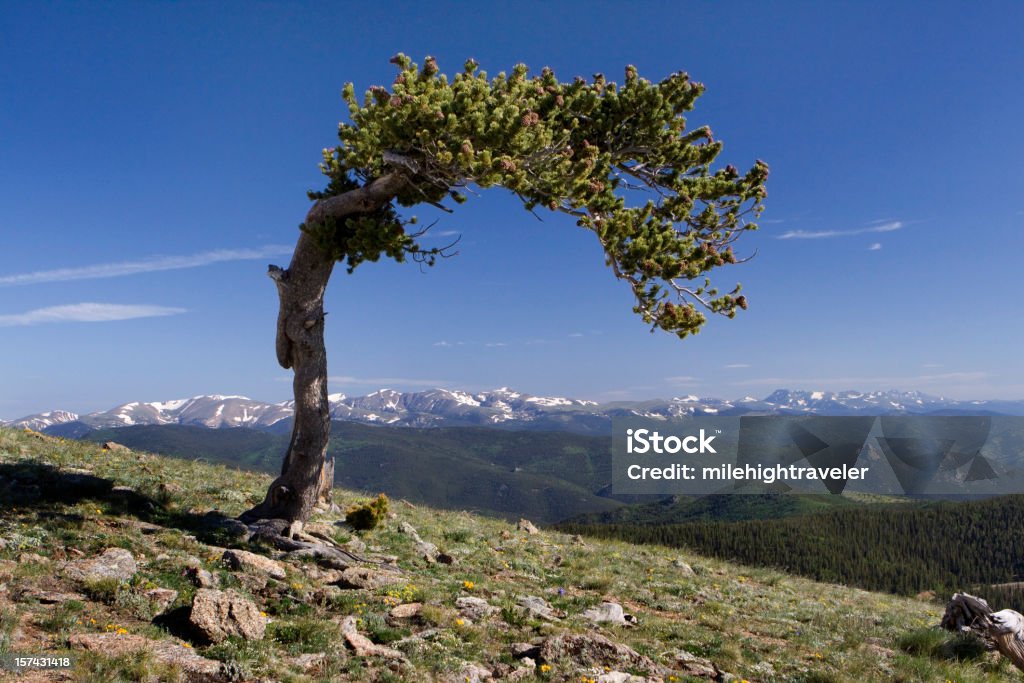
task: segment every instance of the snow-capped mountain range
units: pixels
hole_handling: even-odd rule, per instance
[[[958,401],[912,392],[802,391],[778,390],[761,399],[748,396],[734,401],[685,395],[668,400],[633,401],[600,404],[593,401],[554,397],[539,397],[504,388],[476,393],[443,389],[406,393],[384,389],[357,398],[335,393],[329,397],[332,418],[374,424],[413,427],[463,426],[470,425],[525,429],[545,429],[590,432],[607,431],[610,418],[620,416],[673,417],[691,415],[790,414],[852,415],[911,414],[983,414],[1024,415],[1024,401]],[[218,428],[243,427],[277,430],[289,428],[294,402],[268,403],[241,396],[210,395],[160,402],[130,402],[105,411],[81,415],[65,411],[40,413],[0,424],[77,437],[94,429],[147,425],[181,424]]]

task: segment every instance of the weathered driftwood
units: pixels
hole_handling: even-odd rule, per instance
[[[984,599],[964,593],[956,593],[947,605],[941,624],[944,629],[960,633],[974,633],[992,649],[996,649],[1019,669],[1024,671],[1024,616],[1013,610],[993,611]]]

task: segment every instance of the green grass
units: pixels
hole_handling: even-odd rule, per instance
[[[0,653],[18,629],[20,614],[29,614],[29,635],[44,652],[78,633],[124,632],[181,643],[186,636],[170,622],[153,623],[140,595],[148,587],[159,586],[182,591],[175,606],[187,608],[194,590],[182,573],[195,560],[255,601],[271,618],[264,640],[253,643],[231,640],[215,645],[191,643],[198,654],[221,661],[237,680],[324,681],[431,681],[470,662],[492,666],[512,663],[509,645],[562,632],[590,632],[594,628],[579,615],[590,606],[609,599],[619,602],[640,621],[635,628],[602,627],[600,632],[666,665],[682,650],[711,660],[720,668],[748,681],[905,681],[975,683],[1005,681],[1015,670],[970,642],[934,628],[942,612],[938,604],[795,578],[776,570],[742,566],[677,549],[589,539],[582,543],[563,533],[524,534],[505,522],[468,513],[394,504],[395,516],[361,538],[375,552],[397,556],[404,582],[378,591],[328,590],[302,574],[310,565],[288,564],[288,581],[263,583],[220,567],[218,545],[226,540],[203,529],[202,516],[215,507],[232,516],[263,496],[268,477],[221,466],[135,453],[106,453],[95,445],[0,429],[0,493],[34,483],[34,494],[0,497],[0,539],[19,539],[0,550],[0,580],[9,590],[0,594]],[[56,607],[17,597],[35,589],[84,590],[63,584],[58,563],[76,557],[73,549],[90,556],[114,545],[132,550],[142,568],[130,584],[88,586],[87,601]],[[175,680],[180,673],[146,658],[79,653],[75,681]],[[360,619],[360,632],[379,643],[402,649],[409,662],[396,667],[346,654],[337,623],[348,614]],[[426,564],[417,554],[412,539],[396,530],[403,520],[458,559],[455,565]],[[521,613],[515,601],[526,595],[541,596],[568,615],[552,624]],[[478,624],[461,620],[454,601],[472,594],[499,608],[496,615]],[[578,681],[584,673],[569,663],[553,663],[550,671],[537,671],[534,681]],[[425,604],[419,622],[394,622],[387,617],[394,604],[416,600]],[[294,656],[323,652],[323,665],[305,675],[291,662]],[[414,647],[403,639],[428,627],[437,631]],[[45,556],[43,564],[15,562],[24,551]],[[341,507],[362,496],[348,491],[336,492]],[[679,558],[695,571],[685,575],[673,562]],[[144,533],[139,522],[162,526],[154,533]],[[333,525],[341,513],[314,520]],[[130,487],[136,495],[115,492],[113,486]]]

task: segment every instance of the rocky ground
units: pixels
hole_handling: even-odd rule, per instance
[[[516,525],[459,512],[436,511],[394,500],[383,527],[358,535],[344,524],[341,513],[320,514],[304,531],[335,544],[352,557],[277,552],[253,542],[231,517],[263,497],[266,476],[52,438],[21,430],[0,430],[0,661],[14,653],[74,657],[70,669],[0,674],[25,681],[569,681],[601,683],[700,681],[998,681],[1016,674],[1006,663],[934,628],[941,614],[940,604],[815,583],[770,570],[745,568],[664,548],[592,540],[541,531],[525,519]],[[344,504],[360,498],[356,493],[337,492]]]

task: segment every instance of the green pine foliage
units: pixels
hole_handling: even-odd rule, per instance
[[[330,181],[324,191],[309,193],[312,199],[327,199],[396,173],[407,179],[395,199],[400,206],[465,201],[467,188],[504,187],[522,200],[525,208],[563,212],[597,236],[613,274],[628,284],[636,298],[635,310],[647,324],[683,337],[698,331],[705,321],[704,311],[731,316],[748,305],[738,288],[721,295],[705,275],[714,268],[737,262],[731,245],[745,231],[754,229],[766,193],[767,165],[759,160],[744,174],[731,165],[712,168],[723,146],[706,126],[687,130],[686,116],[705,89],[680,71],[655,84],[639,76],[635,67],[628,66],[621,86],[600,75],[561,83],[549,67],[531,77],[525,64],[491,78],[472,59],[450,80],[429,56],[420,67],[401,53],[392,60],[399,70],[391,87],[373,86],[360,101],[351,82],[343,90],[351,122],[339,125],[339,146],[324,150],[321,168]],[[402,262],[408,255],[431,264],[444,250],[422,248],[391,202],[378,211],[304,227],[336,260],[346,262],[350,272],[361,262],[386,256]]]
[[[374,529],[387,517],[389,506],[389,500],[385,494],[381,493],[369,502],[351,506],[346,511],[346,522],[354,529],[358,531],[366,531]]]

